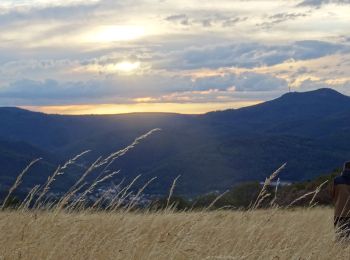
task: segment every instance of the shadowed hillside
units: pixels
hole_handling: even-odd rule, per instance
[[[344,161],[350,159],[350,98],[330,89],[321,89],[316,91],[301,93],[289,93],[277,99],[257,105],[240,109],[214,112],[202,115],[188,115],[157,113],[142,113],[136,114],[76,116],[50,115],[32,112],[16,108],[0,108],[0,118],[3,127],[0,128],[0,138],[10,143],[24,142],[33,149],[35,157],[39,156],[49,161],[62,162],[85,150],[93,150],[84,159],[83,164],[87,164],[101,155],[106,155],[127,145],[136,137],[154,128],[162,128],[162,131],[152,136],[139,145],[136,149],[127,154],[112,166],[116,169],[121,169],[121,174],[115,177],[115,183],[124,178],[131,179],[142,173],[139,185],[155,176],[159,178],[148,188],[147,193],[158,194],[165,194],[176,176],[181,175],[176,190],[178,194],[192,196],[217,190],[222,191],[230,188],[237,183],[253,180],[262,180],[282,164],[288,161],[288,165],[281,176],[281,180],[288,181],[306,180],[329,172],[341,166]],[[16,155],[10,155],[1,149],[0,160],[10,157],[7,168],[0,169],[0,176],[18,175],[18,164],[14,163],[11,169],[11,160],[15,161]]]

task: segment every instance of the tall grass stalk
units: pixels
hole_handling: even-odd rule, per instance
[[[50,176],[48,178],[42,189],[42,191],[36,200],[34,206],[34,208],[36,208],[40,206],[41,199],[47,194],[50,188],[50,185],[55,181],[57,176],[62,175],[63,175],[65,170],[70,166],[76,163],[78,159],[79,159],[92,150],[87,150],[83,152],[70,159],[63,164],[63,166],[58,166],[54,173]]]
[[[289,208],[294,205],[298,202],[312,195],[313,195],[309,203],[309,206],[311,206],[317,195],[321,189],[328,181],[326,181],[317,186],[315,190],[302,195],[291,202],[286,208]]]
[[[182,176],[180,175],[178,175],[174,180],[170,189],[169,194],[167,200],[166,207],[167,209],[170,205],[170,201],[174,191],[176,184],[177,180]]]
[[[3,210],[7,204],[8,201],[11,195],[21,183],[23,177],[33,165],[42,159],[41,157],[30,162],[25,168],[19,175],[16,179],[16,180],[12,187],[10,188],[8,193],[4,200],[2,205],[1,208]]]
[[[270,194],[267,192],[267,188],[271,183],[279,174],[282,170],[286,167],[287,163],[285,163],[273,173],[267,178],[266,178],[262,188],[255,201],[251,208],[253,209],[257,209],[264,200],[272,194]]]

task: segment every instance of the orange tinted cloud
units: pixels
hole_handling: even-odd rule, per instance
[[[259,100],[252,101],[223,102],[209,103],[147,103],[125,104],[109,104],[87,105],[79,105],[57,106],[23,106],[22,108],[30,110],[35,111],[53,114],[68,114],[72,115],[87,114],[115,114],[139,112],[170,112],[186,114],[199,114],[208,112],[212,111],[221,110],[232,108],[238,108],[252,105],[262,102]]]

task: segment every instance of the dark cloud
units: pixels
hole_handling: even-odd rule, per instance
[[[55,80],[49,79],[42,81],[38,81],[26,79],[22,79],[9,84],[8,86],[0,88],[0,98],[9,98],[26,99],[33,100],[52,99],[63,100],[67,98],[71,99],[82,98],[88,98],[98,96],[102,97],[106,95],[111,94],[111,89],[108,87],[102,89],[101,83],[97,82],[67,82],[61,83]]]
[[[240,74],[226,74],[222,76],[216,76],[201,78],[196,80],[195,85],[196,90],[204,90],[217,89],[222,91],[227,89],[234,88],[238,92],[248,92],[252,91],[257,92],[273,91],[287,89],[287,82],[283,79],[277,78],[269,74],[265,74],[250,72],[245,72]]]
[[[134,79],[119,77],[108,80],[102,80],[98,81],[94,80],[84,82],[80,81],[61,82],[56,80],[49,79],[42,81],[36,81],[27,79],[16,81],[4,87],[0,88],[0,103],[3,105],[50,105],[83,104],[90,103],[94,104],[103,103],[132,103],[134,98],[145,97],[151,97],[160,101],[164,101],[163,96],[172,96],[175,92],[177,96],[185,96],[190,94],[189,98],[195,98],[195,96],[207,91],[215,93],[220,92],[220,95],[224,95],[229,92],[263,92],[283,90],[286,89],[287,83],[285,80],[273,77],[272,75],[267,74],[249,73],[238,74],[227,74],[223,76],[216,76],[201,78],[194,80],[190,77],[186,76],[181,77],[167,76],[139,76]],[[215,101],[216,95],[205,95],[200,99],[204,102],[211,102]],[[178,101],[167,98],[166,102],[173,102]]]
[[[33,7],[30,8],[26,7],[21,7],[13,8],[7,11],[0,14],[0,26],[3,27],[13,24],[24,23],[30,21],[30,22],[41,21],[49,21],[58,20],[62,21],[83,19],[85,20],[93,11],[97,9],[98,5],[96,4],[75,4],[77,5],[61,6]]]
[[[230,27],[234,26],[239,23],[248,20],[248,17],[243,17],[239,16],[233,17],[224,15],[216,14],[207,15],[209,14],[203,14],[198,17],[198,14],[193,17],[189,17],[188,15],[184,14],[174,14],[176,15],[172,15],[165,18],[166,21],[185,26],[194,25],[205,27],[211,27],[215,25],[223,27]]]
[[[13,105],[50,105],[96,103],[128,103],[131,99],[139,97],[164,95],[175,92],[182,92],[193,88],[193,83],[189,77],[182,77],[142,76],[134,76],[131,78],[127,76],[121,76],[117,77],[111,77],[106,79],[82,81],[61,81],[50,79],[42,80],[42,81],[26,79],[16,81],[0,88],[0,104],[9,103]]]
[[[229,18],[223,19],[222,24],[223,27],[230,27],[236,25],[238,23],[243,22],[249,19],[247,18],[249,17],[236,17],[232,18]]]
[[[186,26],[190,24],[188,16],[184,14],[179,14],[175,15],[172,15],[165,18],[165,20],[171,22],[179,24]]]
[[[309,6],[320,7],[321,5],[333,3],[336,4],[350,4],[350,0],[305,0],[298,4],[298,6]]]
[[[201,22],[203,27],[211,27],[212,25],[212,20],[210,19],[203,19]]]
[[[244,73],[240,74],[235,83],[236,91],[269,91],[282,90],[286,90],[288,85],[286,81],[283,79],[277,78],[271,75],[265,74],[261,74],[249,72]]]
[[[245,43],[212,47],[196,48],[190,48],[180,53],[173,53],[172,56],[167,58],[170,62],[161,65],[169,69],[187,69],[210,68],[212,69],[226,67],[238,67],[251,68],[263,66],[270,66],[282,63],[289,60],[305,60],[318,58],[337,53],[349,53],[350,49],[347,45],[337,44],[327,42],[313,41],[299,41],[284,45],[267,45],[256,43]]]
[[[263,28],[268,29],[272,27],[277,24],[292,20],[297,20],[295,19],[306,17],[310,15],[310,12],[306,13],[278,13],[268,17],[268,21],[258,24],[256,25]]]

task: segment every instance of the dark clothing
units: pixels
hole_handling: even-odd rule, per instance
[[[350,216],[350,169],[347,169],[342,172],[341,176],[337,176],[334,180],[330,185],[330,190],[331,194],[335,207],[335,209],[334,214],[335,218],[349,218]]]

